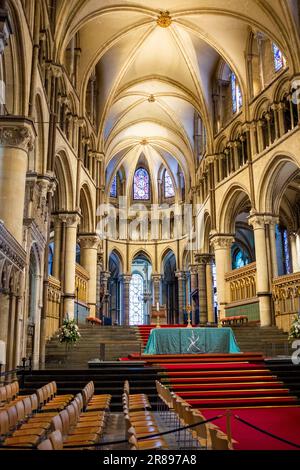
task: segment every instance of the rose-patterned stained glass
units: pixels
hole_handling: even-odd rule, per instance
[[[110,197],[116,198],[117,196],[117,176],[115,175],[112,182],[110,193]]]
[[[143,279],[141,275],[137,273],[133,273],[130,283],[129,300],[129,321],[130,325],[140,325],[144,323],[144,305],[143,300],[144,288],[144,284]]]
[[[273,54],[274,66],[276,72],[280,70],[283,67],[284,63],[284,59],[283,55],[281,51],[275,43],[272,43]]]
[[[150,180],[148,172],[145,168],[138,168],[135,172],[134,177],[133,198],[136,200],[149,200],[150,198]]]
[[[166,198],[173,197],[175,196],[175,194],[173,182],[171,177],[167,170],[166,170],[164,174],[164,193]]]

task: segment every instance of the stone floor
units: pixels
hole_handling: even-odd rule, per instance
[[[105,428],[105,432],[101,442],[107,442],[120,441],[125,439],[125,423],[123,413],[111,412]],[[180,436],[179,433],[166,434],[163,438],[167,441],[169,450],[188,449],[195,449],[200,450],[195,441],[191,439],[189,431],[181,431]],[[178,427],[178,424],[173,414],[162,414],[154,411],[154,415],[160,432],[165,432]],[[127,443],[120,443],[120,444],[101,446],[101,449],[106,450],[125,450],[129,448]],[[179,436],[180,438],[178,443]]]

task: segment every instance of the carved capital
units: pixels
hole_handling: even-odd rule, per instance
[[[199,265],[204,266],[202,265],[206,266],[206,265],[211,263],[212,262],[213,256],[209,253],[196,253],[195,256],[195,260]]]
[[[185,271],[177,271],[176,270],[175,275],[178,279],[178,280],[182,280],[182,281],[186,279],[186,275]]]
[[[95,234],[83,234],[85,235],[80,235],[80,245],[85,249],[96,249],[97,251],[100,241],[101,241],[99,237]]]
[[[131,274],[123,274],[120,276],[120,280],[124,283],[122,284],[126,284],[129,285],[132,277]]]
[[[152,274],[152,281],[155,283],[159,284],[161,282],[162,276],[163,275],[157,274]]]
[[[64,222],[68,228],[76,228],[81,218],[78,212],[70,212],[68,213],[61,213],[60,212],[59,217],[63,223]]]
[[[248,219],[248,223],[252,226],[254,230],[263,229],[264,229],[265,225],[265,215],[256,213],[257,214],[250,215]]]
[[[36,132],[32,121],[25,119],[10,118],[4,117],[6,118],[0,118],[0,146],[18,148],[26,151],[27,152],[33,148],[33,143],[36,136]]]
[[[214,250],[223,249],[229,249],[234,241],[234,236],[230,234],[215,234],[211,236],[210,243],[213,246]]]

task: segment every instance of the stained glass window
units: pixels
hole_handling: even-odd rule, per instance
[[[175,195],[174,187],[172,179],[167,170],[166,169],[164,176],[164,193],[166,198],[172,197],[176,196]]]
[[[285,229],[284,228],[283,235],[283,242],[284,256],[285,268],[286,274],[290,274],[291,272],[290,252],[289,249],[289,242],[288,231]]]
[[[275,43],[272,43],[273,54],[274,66],[276,72],[280,70],[284,65],[284,59],[283,55],[281,51]]]
[[[237,109],[237,105],[236,88],[236,77],[234,73],[232,73],[231,76],[231,83],[232,101],[232,109],[233,113],[236,113]]]
[[[110,197],[116,198],[117,196],[117,176],[115,175],[112,182],[111,187],[110,193]]]
[[[233,113],[235,113],[241,108],[242,104],[242,96],[241,92],[240,87],[237,82],[235,74],[232,71],[231,76],[231,84],[232,104],[232,109]]]
[[[136,200],[149,200],[150,198],[150,181],[149,175],[147,170],[143,168],[138,168],[135,172],[134,177],[133,198]]]
[[[232,269],[237,269],[247,265],[248,263],[249,265],[249,256],[243,251],[238,247],[235,245],[233,245],[232,254]]]
[[[52,241],[49,245],[48,260],[48,275],[53,275],[53,267],[54,249],[54,244]]]
[[[144,301],[143,303],[144,286],[143,277],[138,273],[133,273],[130,283],[129,300],[129,306],[130,304],[129,313],[129,321],[130,325],[140,325],[144,323]]]

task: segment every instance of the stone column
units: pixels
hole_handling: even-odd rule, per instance
[[[216,269],[217,291],[219,320],[225,317],[225,307],[227,303],[227,298],[228,294],[226,290],[225,274],[230,270],[230,259],[231,261],[230,250],[231,246],[234,241],[234,237],[230,235],[226,234],[213,234],[211,239],[211,243],[214,248],[215,256]]]
[[[61,261],[61,248],[62,226],[62,222],[60,218],[59,217],[55,217],[54,222],[54,246],[53,267],[53,276],[57,279],[61,279],[61,273],[60,269]]]
[[[107,317],[108,317],[109,312],[108,311],[109,306],[108,295],[108,283],[110,276],[110,272],[108,271],[102,271],[101,274],[101,281],[102,301],[102,314]]]
[[[70,319],[74,318],[75,285],[76,256],[77,228],[80,218],[77,212],[60,214],[60,218],[65,225],[65,247],[63,255],[64,257],[64,284],[63,282],[64,293],[63,316],[65,317],[67,313]]]
[[[277,223],[278,225],[279,221],[279,217],[267,216],[265,221],[268,221],[269,227],[269,232],[270,250],[270,254],[272,270],[272,274],[271,279],[277,277],[278,275],[278,269],[277,256],[276,245],[275,228]]]
[[[153,304],[156,308],[157,303],[161,304],[160,293],[160,288],[162,276],[159,274],[152,274],[153,288],[153,299],[152,306]]]
[[[123,297],[122,312],[122,324],[125,325],[129,325],[129,298],[130,288],[131,274],[125,274],[121,276],[122,284]]]
[[[292,266],[293,272],[299,272],[300,270],[299,259],[297,245],[297,234],[295,233],[290,233],[290,244],[291,248]]]
[[[89,273],[90,277],[88,287],[88,304],[90,311],[90,316],[95,317],[96,315],[97,274],[97,254],[98,246],[100,241],[99,237],[95,234],[86,234],[80,235],[81,257],[81,261],[82,265]]]
[[[176,271],[175,274],[178,280],[178,293],[179,313],[179,324],[184,324],[184,314],[186,305],[185,292],[185,283],[186,279],[185,272],[183,271]]]
[[[259,299],[260,318],[261,326],[270,326],[272,323],[271,300],[271,295],[269,281],[270,277],[269,274],[270,266],[268,265],[268,261],[266,241],[265,218],[263,214],[254,214],[249,217],[249,224],[253,226],[254,233],[255,244],[256,262],[257,295]]]
[[[208,322],[210,323],[214,323],[215,321],[214,302],[213,281],[212,264],[213,260],[213,256],[211,254],[209,260],[206,266],[206,282],[207,302],[207,306]]]
[[[210,262],[211,256],[208,254],[197,254],[195,258],[198,263],[198,281],[199,303],[199,316],[200,314],[199,323],[206,324],[208,320],[208,309],[207,288],[206,266]]]
[[[191,282],[191,298],[190,302],[192,309],[192,322],[194,325],[196,321],[195,317],[196,309],[196,303],[192,301],[192,296],[193,292],[197,289],[198,285],[198,267],[196,264],[193,264],[189,265],[189,266]]]
[[[21,245],[22,244],[24,204],[25,200],[25,185],[28,160],[28,151],[32,146],[35,135],[36,135],[32,121],[28,119],[19,117],[9,117],[5,116],[0,118],[0,220],[3,220],[6,227]]]

